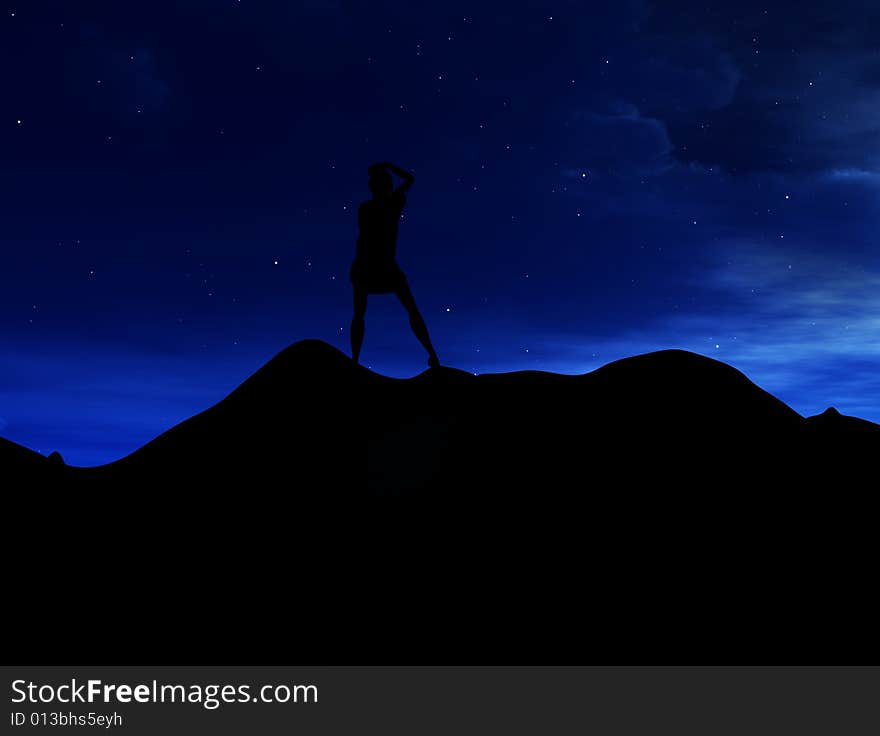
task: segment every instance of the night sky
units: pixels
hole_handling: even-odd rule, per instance
[[[729,362],[804,416],[828,407],[880,422],[880,259],[875,245],[880,187],[880,5],[867,1],[729,2],[349,2],[342,0],[182,0],[53,2],[24,0],[5,7],[0,30],[3,267],[0,271],[0,435],[44,453],[59,450],[70,464],[96,464],[121,457],[171,426],[216,402],[292,341],[317,337],[347,351],[352,292],[347,273],[354,253],[357,205],[368,197],[366,166],[387,159],[416,174],[400,228],[398,254],[443,363],[478,373],[530,369],[580,374],[622,357],[663,348],[682,348]],[[370,296],[362,363],[391,376],[412,376],[426,369],[425,356],[393,295]]]

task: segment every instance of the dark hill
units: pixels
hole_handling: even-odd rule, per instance
[[[839,470],[833,466],[841,449],[846,449],[848,469],[876,447],[877,425],[852,419],[831,422],[822,417],[806,420],[726,364],[683,351],[665,351],[617,361],[582,377],[530,372],[476,376],[445,367],[408,380],[389,379],[368,371],[325,343],[305,340],[283,351],[216,406],[175,427],[125,459],[92,473],[90,481],[170,487],[183,483],[235,483],[274,488],[283,478],[287,488],[318,504],[340,494],[360,498],[374,494],[490,492],[501,483],[507,495],[514,480],[566,485],[544,488],[547,493],[567,492],[581,478],[625,474],[687,487],[761,481]]]
[[[24,457],[11,461],[23,479],[12,497],[13,539],[22,560],[9,584],[38,591],[18,608],[20,631],[40,631],[50,659],[77,660],[75,653],[120,652],[130,661],[373,662],[850,662],[876,658],[878,645],[869,644],[873,465],[880,448],[877,425],[830,413],[806,420],[728,365],[687,352],[665,351],[622,360],[580,377],[531,372],[476,376],[445,367],[402,381],[373,374],[325,343],[305,340],[286,349],[215,406],[173,428],[126,458],[102,468],[76,469]],[[62,615],[83,634],[78,643],[46,622],[46,615]],[[105,603],[82,595],[101,589]]]
[[[48,459],[42,455],[0,437],[0,465],[7,473],[11,472],[17,474],[40,473],[42,468],[48,467]]]

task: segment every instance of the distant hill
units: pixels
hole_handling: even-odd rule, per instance
[[[403,381],[376,375],[321,341],[291,344],[222,401],[113,464],[91,469],[68,468],[8,442],[0,443],[0,461],[7,477],[18,479],[9,498],[16,547],[31,563],[15,568],[18,586],[40,581],[37,596],[20,607],[21,627],[36,626],[54,607],[39,595],[45,584],[60,601],[100,590],[115,613],[103,619],[96,598],[71,611],[92,649],[86,650],[60,632],[43,640],[57,651],[113,652],[112,639],[135,626],[140,637],[119,650],[127,660],[164,661],[186,651],[185,660],[424,662],[774,662],[859,661],[879,647],[867,644],[874,471],[880,451],[880,426],[830,411],[807,420],[728,365],[684,351],[662,351],[614,362],[586,375],[566,376],[532,371],[479,376],[443,367]]]

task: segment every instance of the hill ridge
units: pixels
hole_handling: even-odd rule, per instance
[[[711,357],[680,349],[669,349],[618,359],[581,375],[532,370],[474,375],[451,367],[429,369],[409,378],[389,378],[357,364],[337,348],[319,339],[298,340],[280,351],[219,402],[162,433],[132,453],[97,469],[95,476],[153,474],[152,464],[166,472],[205,473],[215,459],[229,470],[232,457],[243,467],[266,465],[257,475],[270,477],[279,461],[272,453],[284,454],[288,463],[327,456],[333,446],[353,457],[360,452],[362,468],[382,457],[381,463],[394,463],[393,442],[398,440],[414,456],[424,456],[419,444],[445,448],[445,460],[435,453],[425,460],[438,466],[420,475],[406,472],[415,489],[435,485],[443,464],[480,461],[478,449],[494,444],[496,452],[486,452],[486,463],[501,461],[505,443],[535,457],[535,449],[553,458],[578,441],[605,453],[648,452],[658,457],[677,439],[689,452],[710,451],[716,457],[726,443],[730,452],[765,454],[761,443],[770,443],[782,454],[807,457],[823,446],[859,449],[876,441],[880,426],[830,410],[807,420],[731,365]],[[4,460],[25,472],[42,465],[41,457],[7,441],[0,449]],[[405,479],[397,478],[391,485],[399,492]],[[398,475],[390,467],[376,478]],[[570,437],[561,431],[564,423],[571,423]]]

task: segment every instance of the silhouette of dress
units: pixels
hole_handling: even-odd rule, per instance
[[[408,280],[396,261],[396,245],[399,221],[406,202],[406,195],[401,192],[394,192],[385,198],[367,200],[360,205],[358,213],[359,232],[356,249],[356,254],[350,270],[350,279],[355,288],[372,294],[397,293],[406,288]]]

